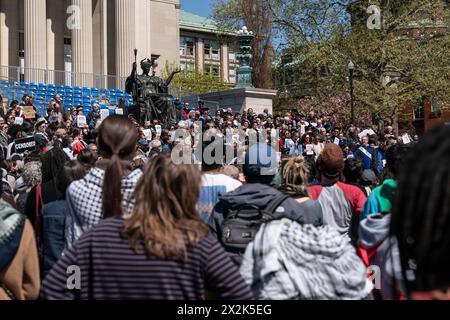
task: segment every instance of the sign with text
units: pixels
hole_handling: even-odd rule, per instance
[[[408,134],[404,134],[402,137],[403,142],[404,144],[408,144],[411,143],[411,140]]]
[[[17,125],[22,125],[24,120],[22,117],[15,117],[15,119],[14,124]]]
[[[118,115],[124,115],[123,109],[121,108],[116,108],[115,110],[115,114]]]
[[[314,155],[314,151],[313,146],[312,144],[307,144],[306,147],[306,154],[309,155]]]
[[[160,135],[161,135],[162,131],[162,129],[161,125],[156,125],[155,128],[157,134]]]
[[[143,132],[147,140],[150,141],[152,140],[152,133],[151,129],[147,129],[143,130]]]
[[[77,117],[77,124],[78,128],[82,128],[87,127],[87,123],[86,118],[85,116],[80,115],[78,116]]]
[[[101,118],[100,121],[104,121],[107,117],[109,117],[110,114],[108,109],[102,109],[101,111],[100,109],[100,114]]]
[[[36,113],[32,106],[25,106],[21,109],[23,110],[23,114],[25,118],[26,119],[34,119],[36,117]]]
[[[29,138],[18,139],[14,140],[14,142],[16,153],[20,153],[19,154],[26,152],[24,151],[34,151],[35,149],[36,143],[34,137],[27,137]]]

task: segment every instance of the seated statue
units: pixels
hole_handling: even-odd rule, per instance
[[[168,93],[168,88],[173,79],[174,75],[182,71],[178,69],[172,72],[169,77],[165,80],[155,75],[156,63],[156,58],[142,60],[140,64],[143,71],[141,75],[137,75],[137,65],[134,61],[131,75],[127,79],[125,89],[128,94],[132,94],[134,105],[134,114],[140,125],[145,126],[147,123],[157,119],[160,123],[165,124],[169,121],[168,104],[168,98],[170,97]],[[150,70],[153,70],[152,74],[150,76]]]

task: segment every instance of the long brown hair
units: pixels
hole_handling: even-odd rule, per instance
[[[102,214],[104,218],[120,215],[122,214],[122,207],[121,184],[122,178],[126,167],[130,165],[130,162],[134,155],[138,136],[138,133],[132,121],[123,116],[115,115],[107,118],[103,121],[99,128],[98,142],[99,154],[106,162],[106,167],[103,184]]]
[[[135,204],[133,214],[124,221],[122,236],[127,239],[136,252],[144,248],[146,254],[166,259],[178,258],[184,261],[187,259],[187,248],[199,242],[203,237],[209,233],[209,229],[201,220],[196,207],[200,189],[201,176],[198,168],[192,165],[178,165],[172,162],[169,156],[163,155],[154,158],[146,169],[135,189],[134,196]]]

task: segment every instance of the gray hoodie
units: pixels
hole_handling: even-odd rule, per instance
[[[380,273],[374,275],[375,281],[375,288],[380,290],[381,295],[383,299],[393,299],[395,296],[395,288],[403,292],[402,277],[400,263],[400,258],[396,239],[389,237],[389,231],[391,218],[391,214],[383,215],[379,214],[369,216],[360,222],[359,231],[359,246],[367,250],[376,250],[370,260],[370,264],[372,271]]]

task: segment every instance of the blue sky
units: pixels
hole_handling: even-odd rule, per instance
[[[211,8],[213,1],[214,0],[181,0],[181,9],[187,11],[191,12],[195,14],[207,17],[210,17],[211,13]]]

